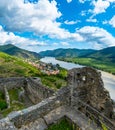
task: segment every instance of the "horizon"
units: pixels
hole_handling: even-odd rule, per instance
[[[111,48],[109,47],[105,47],[107,48],[98,49],[86,49],[82,48],[84,49],[74,48],[58,48],[50,50],[51,49],[47,50],[36,52],[37,53],[48,51],[52,51],[60,49],[72,49],[85,50],[93,50],[98,51],[108,48]],[[22,48],[12,44],[8,44],[4,45],[0,45],[1,46],[3,46],[12,45],[21,49],[23,49],[31,52],[35,52],[36,51],[27,50],[26,48]],[[111,47],[115,47],[115,46],[111,46]]]
[[[58,0],[19,0],[17,1],[13,0],[9,1],[5,0],[4,1],[0,0],[1,4],[0,5],[0,45],[12,44],[20,48],[31,51],[38,52],[48,50],[52,50],[62,48],[66,49],[68,48],[85,49],[89,49],[100,50],[104,48],[115,46],[115,16],[114,12],[115,8],[115,0],[66,0],[62,1]]]

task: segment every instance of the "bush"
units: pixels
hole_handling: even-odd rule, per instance
[[[0,101],[0,109],[2,110],[7,108],[7,105],[5,101]]]
[[[0,94],[0,110],[6,109],[7,107],[7,106],[4,95],[1,91]]]

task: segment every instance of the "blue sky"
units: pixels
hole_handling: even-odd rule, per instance
[[[87,48],[94,49],[100,49],[112,46],[115,46],[115,0],[4,0],[0,0],[0,45],[13,44],[19,47],[32,51],[40,52],[40,51],[56,49],[57,48],[72,48],[89,49]]]

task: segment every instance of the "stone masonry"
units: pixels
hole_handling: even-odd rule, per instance
[[[39,78],[27,78],[20,81],[23,81],[23,87],[26,94],[28,94],[29,99],[36,105],[34,105],[28,108],[10,114],[5,118],[1,120],[0,121],[0,130],[43,130],[47,129],[49,125],[56,122],[64,117],[66,117],[75,126],[75,130],[78,126],[80,130],[91,130],[89,129],[97,130],[95,129],[101,130],[102,124],[105,124],[108,130],[114,130],[115,128],[115,123],[113,110],[113,106],[109,93],[104,87],[103,82],[101,78],[101,74],[96,70],[92,68],[86,67],[82,68],[77,68],[70,70],[69,70],[67,79],[68,85],[54,93],[54,91],[50,89],[48,89],[42,85]],[[1,90],[3,90],[3,85],[4,87],[2,80],[0,80]],[[9,85],[8,88],[9,90]],[[93,122],[91,121],[94,120]]]
[[[71,90],[71,97],[74,104],[75,99],[79,98],[78,99],[91,106],[109,118],[113,119],[112,118],[113,112],[113,106],[112,101],[110,97],[109,93],[104,87],[103,81],[102,81],[101,77],[101,73],[96,71],[95,69],[87,67],[82,68],[74,69],[73,69],[69,71],[68,78],[68,87],[69,85],[72,89]]]

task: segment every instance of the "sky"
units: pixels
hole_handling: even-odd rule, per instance
[[[67,48],[90,49],[97,49],[97,50],[112,46],[115,46],[115,0],[0,0],[0,45],[12,44],[21,48],[32,51],[38,52],[46,50],[51,50],[59,48]]]

